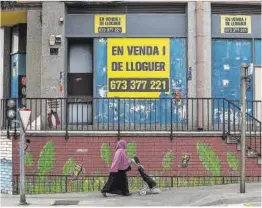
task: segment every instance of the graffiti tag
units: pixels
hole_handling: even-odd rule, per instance
[[[182,157],[182,159],[180,165],[181,168],[186,168],[188,165],[189,159],[190,161],[190,156],[188,154],[184,154]]]
[[[7,158],[3,158],[1,159],[1,163],[7,164],[5,163],[10,164],[11,164],[11,160],[5,159]]]
[[[1,193],[4,194],[8,194],[8,190],[2,189],[1,188]]]
[[[78,165],[76,165],[73,167],[72,176],[75,177],[71,180],[76,180],[80,177],[79,176],[83,171],[83,170],[82,166]]]
[[[88,149],[76,149],[76,153],[77,152],[81,153],[88,152]]]
[[[214,108],[214,117],[215,119],[219,119],[222,124],[225,117],[225,122],[230,120],[230,123],[236,122],[234,123],[240,123],[241,121],[241,110],[229,109],[224,112],[223,113],[223,109],[220,109],[220,110],[216,108],[215,110]],[[247,108],[246,113],[251,113],[252,110]]]

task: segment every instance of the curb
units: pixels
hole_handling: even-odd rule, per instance
[[[251,197],[243,198],[236,197],[232,198],[229,198],[231,199],[225,198],[223,198],[209,202],[204,204],[199,204],[195,206],[213,206],[227,204],[237,204],[246,203],[252,201],[260,201],[261,203],[261,197]]]

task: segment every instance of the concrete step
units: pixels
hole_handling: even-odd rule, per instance
[[[261,156],[258,152],[253,149],[251,149],[247,144],[246,147],[246,154],[247,158],[257,158],[257,162],[260,166],[262,164],[261,161]],[[241,139],[233,137],[233,140],[232,137],[233,136],[228,135],[226,139],[228,145],[229,144],[237,144],[237,151],[241,151],[241,147],[240,140]]]
[[[240,141],[241,136],[237,134],[235,135],[230,135],[228,134],[226,138],[226,143],[229,144],[238,144]]]
[[[248,149],[247,153],[247,157],[252,158],[258,158],[259,155],[258,154],[255,150],[251,149]]]

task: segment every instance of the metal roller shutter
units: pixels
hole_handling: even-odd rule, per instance
[[[176,14],[174,13],[183,14],[186,12],[186,4],[181,4],[159,3],[153,3],[149,4],[141,3],[135,3],[137,4],[132,3],[126,4],[128,3],[103,3],[98,5],[96,4],[83,3],[85,2],[81,3],[67,3],[68,7],[68,13],[71,14],[81,14],[104,13],[108,14],[113,13],[122,13],[126,14],[130,13],[169,13]]]
[[[243,4],[212,4],[212,14],[238,14],[257,15],[261,15],[261,5]]]

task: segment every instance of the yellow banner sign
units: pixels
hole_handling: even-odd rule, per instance
[[[95,15],[95,19],[94,28],[95,33],[126,33],[126,16],[124,15]]]
[[[221,33],[236,33],[247,34],[251,34],[251,16],[237,15],[222,15],[221,18]]]
[[[170,90],[170,38],[108,38],[107,49],[108,85],[108,97],[125,97],[148,98],[158,98],[161,92],[169,94]]]

